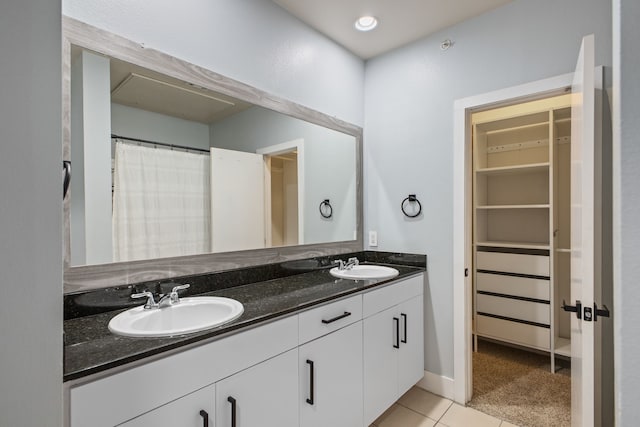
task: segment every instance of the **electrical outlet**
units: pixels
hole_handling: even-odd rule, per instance
[[[377,231],[369,231],[369,246],[372,247],[377,247],[378,244],[377,239]]]

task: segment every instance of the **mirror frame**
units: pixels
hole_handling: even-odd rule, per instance
[[[201,274],[292,260],[354,252],[363,250],[362,128],[268,93],[159,51],[149,48],[117,35],[63,15],[62,20],[63,39],[62,52],[62,84],[63,160],[70,160],[70,89],[71,45],[77,46],[107,56],[135,64],[187,82],[193,85],[218,92],[299,119],[356,137],[356,240],[269,248],[220,253],[216,253],[72,267],[70,265],[70,241],[69,196],[64,199],[64,294],[100,288],[188,275]]]

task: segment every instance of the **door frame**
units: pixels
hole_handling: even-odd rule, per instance
[[[454,104],[453,188],[453,313],[454,401],[465,406],[472,396],[472,235],[472,139],[471,114],[476,111],[563,94],[572,87],[573,72],[561,75],[456,100]],[[466,268],[469,274],[465,277]]]
[[[276,155],[289,152],[295,149],[297,152],[297,159],[298,213],[298,244],[304,244],[304,210],[305,178],[304,139],[300,138],[293,140],[257,149],[255,153],[265,155],[265,199],[266,207],[265,211],[266,227],[268,239],[270,242],[271,230],[271,176],[266,163],[266,156]]]

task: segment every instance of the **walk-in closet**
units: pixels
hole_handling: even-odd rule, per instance
[[[562,375],[570,377],[570,315],[561,309],[564,300],[569,301],[570,283],[570,200],[571,94],[566,94],[473,113],[471,123],[473,134],[473,199],[471,215],[473,219],[473,276],[474,386],[488,374],[480,371],[486,363],[475,364],[484,357],[483,350],[488,349],[502,357],[517,354],[512,351],[502,351],[500,346],[525,351],[523,358],[529,360],[528,352],[544,356],[540,367],[549,377],[534,387],[544,387],[544,381],[556,382],[553,376]],[[518,371],[505,375],[505,382],[520,377]],[[505,359],[496,358],[490,363],[508,365]],[[570,392],[570,378],[566,379],[568,397]],[[515,364],[508,369],[521,369]],[[520,392],[516,387],[511,394]],[[522,389],[530,386],[523,384]]]

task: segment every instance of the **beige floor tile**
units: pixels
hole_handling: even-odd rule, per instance
[[[501,422],[500,427],[519,427],[515,425],[506,421],[502,421],[502,424]]]
[[[436,423],[435,421],[413,411],[403,406],[394,404],[388,411],[375,422],[376,427],[434,427]]]
[[[452,401],[426,391],[418,387],[413,387],[399,399],[398,403],[425,416],[438,421],[451,405]]]
[[[501,420],[468,407],[464,407],[454,403],[451,406],[439,421],[439,424],[449,427],[467,427],[471,426],[476,427],[499,427],[501,423]]]
[[[381,415],[372,423],[372,425],[377,427],[382,421],[382,420],[386,418],[391,411],[393,410],[396,405],[397,404],[394,404],[390,407]]]

